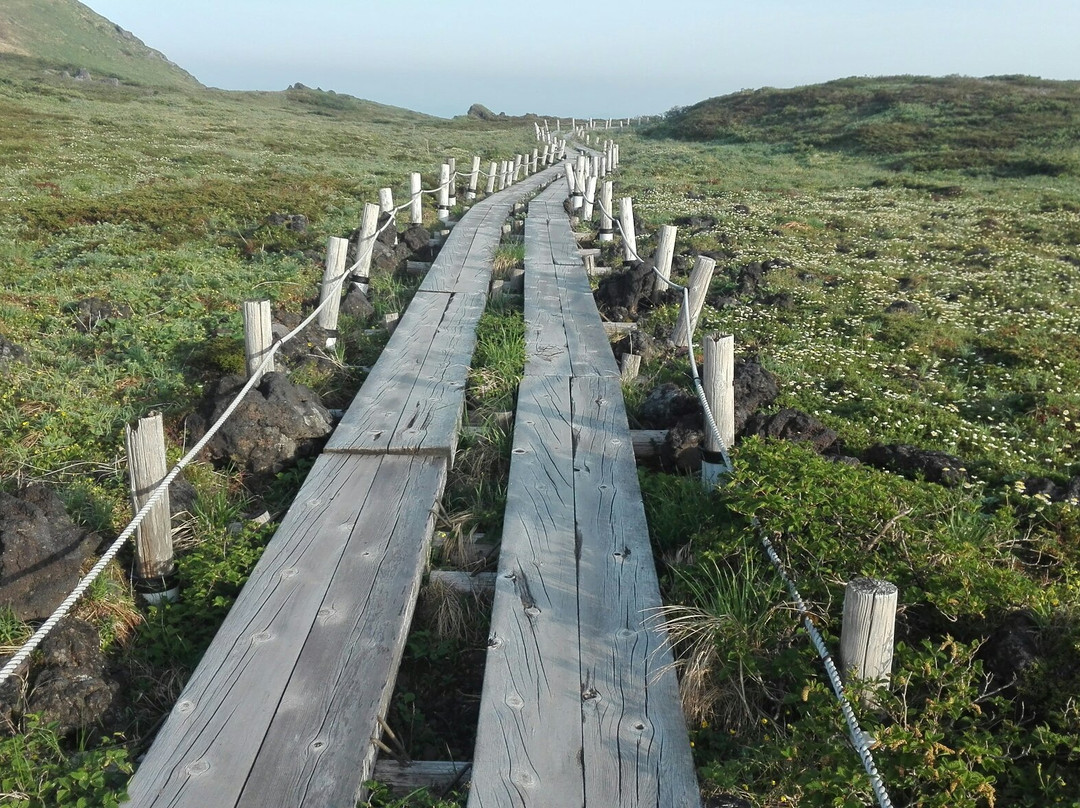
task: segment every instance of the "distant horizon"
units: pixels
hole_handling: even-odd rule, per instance
[[[472,104],[481,104],[497,113],[607,119],[652,115],[743,90],[785,89],[856,77],[920,76],[980,78],[1017,75],[1064,81],[1080,81],[1080,54],[1073,39],[1080,28],[1080,4],[1054,0],[1033,6],[1014,0],[911,0],[902,7],[867,7],[851,0],[823,0],[810,9],[792,0],[766,0],[752,7],[718,0],[674,0],[665,4],[663,14],[633,14],[612,0],[598,0],[568,17],[507,9],[500,0],[471,0],[450,6],[430,0],[403,0],[394,4],[358,3],[342,9],[334,0],[310,0],[300,12],[281,0],[190,0],[177,8],[146,4],[143,0],[84,0],[85,4],[162,53],[206,86],[235,91],[281,91],[296,83],[445,118],[465,115]]]

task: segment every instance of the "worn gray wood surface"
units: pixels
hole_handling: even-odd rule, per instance
[[[545,214],[534,215],[535,201],[530,206],[530,213],[525,222],[524,242],[525,248],[524,303],[526,357],[525,375],[551,375],[567,377],[571,374],[570,360],[565,323],[562,316],[562,295],[555,265],[549,260],[543,237]]]
[[[418,292],[406,310],[393,335],[325,447],[327,452],[372,453],[423,453],[453,458],[463,409],[467,375],[475,345],[476,326],[486,306],[486,294],[455,294]]]
[[[377,748],[367,740],[379,734],[378,719],[387,714],[428,554],[436,509],[445,483],[447,464],[443,458],[392,456],[383,459],[318,613],[304,642],[302,651],[256,757],[239,805],[250,808],[338,805],[351,805],[361,784],[372,776]]]
[[[661,603],[619,380],[606,377],[579,377],[572,380],[576,521],[581,542],[578,573],[582,692],[583,759],[587,805],[699,807],[700,797],[675,675],[664,635],[656,626],[656,609]]]
[[[401,523],[391,538],[384,534],[373,536],[370,527],[386,510],[388,489],[410,490],[414,496],[408,507],[424,518],[440,494],[446,461],[434,458],[390,458],[324,455],[317,460],[305,483],[128,787],[133,806],[231,806],[237,803],[268,730],[295,674],[309,634],[332,614],[334,599],[328,596],[343,585],[364,588],[351,572],[357,563],[369,565],[371,573],[399,565],[401,554],[424,558],[418,535],[404,536],[410,518],[390,512]],[[404,607],[381,602],[379,620],[389,620],[396,611],[407,626]],[[299,758],[313,750],[290,749],[289,757]],[[347,579],[337,579],[338,573],[347,570]]]
[[[500,239],[502,225],[516,203],[521,201],[558,176],[558,169],[553,167],[528,177],[503,191],[492,194],[474,205],[466,216],[455,226],[420,287],[421,291],[440,292],[486,292],[492,276],[491,257]]]
[[[583,805],[584,785],[581,763],[580,675],[577,641],[577,577],[569,381],[566,377],[528,376],[523,379],[519,393],[505,516],[475,754],[469,806],[558,806],[568,808]]]
[[[469,807],[558,805],[700,807],[700,799],[670,651],[653,617],[660,598],[617,369],[593,300],[582,262],[555,263],[546,230],[554,220],[565,220],[559,185],[533,199],[526,224],[526,371],[519,393],[504,530]]]
[[[562,183],[554,183],[531,200],[525,227],[525,268],[526,374],[534,374],[619,376],[619,370],[601,322],[583,262],[574,244],[572,261],[567,246],[560,261],[555,261],[550,236],[553,228],[563,230],[567,240],[573,244],[568,217],[562,207],[564,192]]]

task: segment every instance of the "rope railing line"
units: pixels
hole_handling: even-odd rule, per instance
[[[801,617],[804,626],[823,663],[833,691],[840,704],[841,710],[847,724],[850,739],[858,754],[868,775],[880,808],[892,808],[892,804],[883,781],[874,761],[866,735],[860,727],[851,705],[844,692],[843,684],[839,673],[826,646],[824,639],[816,627],[804,602],[794,583],[789,576],[769,537],[762,534],[760,538],[766,552],[787,589]]]
[[[893,808],[886,788],[874,761],[866,736],[859,725],[853,709],[844,692],[842,681],[823,638],[810,617],[806,605],[769,538],[761,534],[762,544],[777,573],[786,586],[814,646],[825,668],[833,691],[839,702],[849,733],[851,741],[867,773],[880,808]],[[721,449],[722,456],[729,472],[732,466],[699,377],[694,355],[692,322],[690,317],[689,290],[665,277],[653,267],[653,272],[670,286],[681,291],[683,298],[683,309],[687,330],[691,371],[695,388],[709,428]],[[620,220],[606,209],[598,198],[596,203],[618,228],[625,244],[626,240]],[[628,251],[638,261],[645,263],[633,246],[627,246]]]
[[[152,509],[164,496],[169,486],[198,455],[232,415],[250,390],[254,388],[280,348],[295,338],[316,319],[331,298],[327,298],[318,304],[302,322],[270,347],[251,376],[240,389],[232,401],[197,443],[177,463],[154,489],[137,513],[100,558],[56,609],[0,670],[0,685],[14,674],[96,580],[138,528]],[[411,206],[411,202],[395,207],[389,214],[388,219],[371,238],[372,243],[396,221],[397,213]],[[343,282],[354,273],[359,264],[359,260],[340,275],[330,280],[331,283]],[[432,189],[422,189],[420,193],[437,193],[442,186]]]
[[[720,453],[726,470],[730,472],[733,467],[727,447],[722,437],[706,395],[696,360],[694,338],[694,325],[692,321],[688,287],[679,284],[664,276],[653,265],[652,272],[670,287],[679,291],[682,297],[682,311],[687,332],[687,352],[695,394],[701,404],[707,427],[720,448]],[[622,235],[624,244],[628,243],[620,220],[605,208],[601,199],[597,196],[596,203],[604,214],[609,217]],[[645,262],[634,247],[627,245],[628,250],[634,259],[641,263]]]

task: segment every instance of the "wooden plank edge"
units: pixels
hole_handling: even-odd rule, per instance
[[[402,763],[396,760],[380,758],[377,762],[372,779],[387,786],[394,796],[406,796],[419,789],[429,789],[442,794],[453,788],[464,787],[469,783],[469,776],[472,766],[472,762],[436,761],[410,761]]]

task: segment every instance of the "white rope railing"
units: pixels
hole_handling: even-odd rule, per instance
[[[25,662],[58,623],[66,616],[119,552],[153,508],[164,496],[169,486],[199,454],[238,408],[242,400],[259,381],[262,374],[270,365],[280,348],[295,338],[317,318],[331,298],[326,298],[295,328],[272,345],[252,374],[220,416],[197,443],[181,458],[151,493],[134,517],[60,605],[16,652],[0,670],[0,685],[12,676]],[[388,211],[388,219],[371,238],[372,243],[395,222],[399,212],[411,206],[411,200]],[[329,282],[335,284],[339,281],[343,282],[354,273],[360,263],[359,259],[354,264]],[[420,193],[437,193],[442,189],[441,185],[433,189],[421,189]]]
[[[768,537],[763,535],[761,539],[763,547],[794,602],[813,644],[821,659],[847,725],[850,739],[864,766],[880,808],[892,808],[892,803],[874,760],[866,734],[862,731],[849,700],[845,696],[842,681],[823,638],[811,619],[806,605]],[[688,337],[690,366],[695,388],[709,429],[719,446],[726,466],[730,471],[732,466],[699,377],[693,347],[694,332],[689,303],[689,290],[665,277],[653,267],[653,273],[671,287],[681,291],[683,298],[683,311]],[[644,263],[642,258],[627,240],[620,220],[603,206],[602,201],[598,197],[597,204],[618,228],[628,251],[635,260]]]
[[[675,282],[658,272],[654,265],[651,272],[670,287],[679,291],[683,299],[682,311],[686,328],[688,348],[687,352],[695,393],[702,407],[707,427],[715,440],[727,471],[733,468],[728,451],[708,402],[697,365],[694,344],[694,330],[689,299],[689,289]],[[621,221],[606,209],[599,197],[595,200],[602,212],[612,220],[622,236],[628,251],[634,259],[642,263],[646,263],[629,242],[623,231]],[[571,166],[568,170],[574,170]]]

